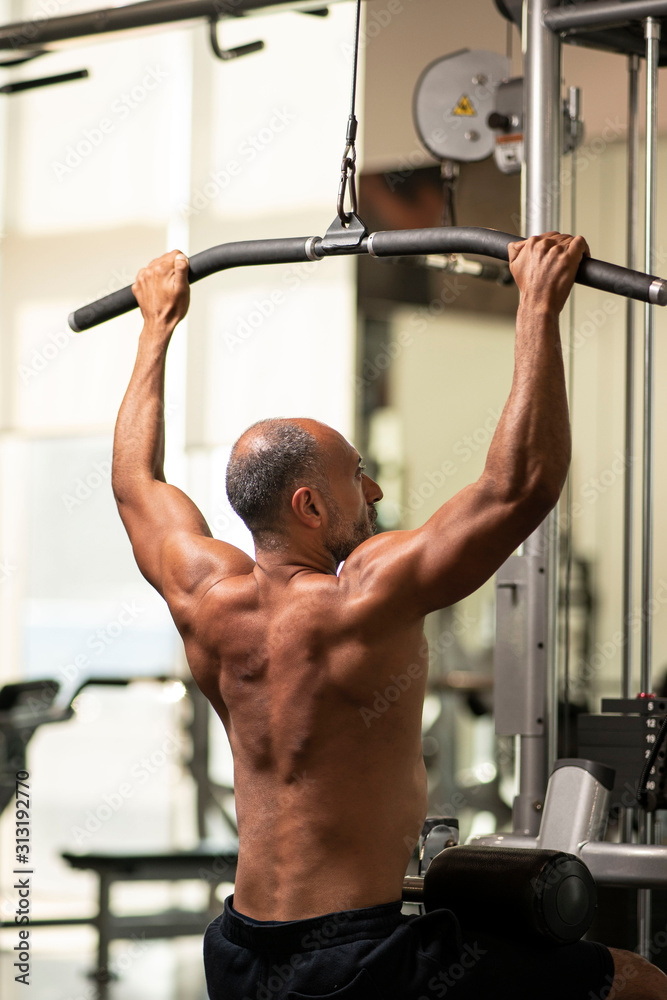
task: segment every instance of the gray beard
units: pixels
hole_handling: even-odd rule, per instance
[[[335,503],[331,507],[331,523],[328,534],[324,540],[324,544],[331,553],[337,565],[346,560],[355,548],[376,533],[376,526],[377,514],[374,506],[369,504],[367,517],[350,526],[344,524],[339,508]]]

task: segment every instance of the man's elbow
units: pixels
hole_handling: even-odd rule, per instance
[[[112,457],[111,482],[112,493],[118,506],[125,502],[127,487],[127,471],[119,455],[115,446]]]
[[[567,449],[563,448],[562,454],[554,454],[548,463],[543,463],[536,467],[529,485],[529,489],[534,502],[543,506],[548,514],[557,505],[563,490],[567,477],[571,460],[571,449],[568,445]]]
[[[522,477],[520,481],[503,482],[493,481],[490,485],[496,500],[512,511],[525,522],[540,524],[554,508],[559,500],[566,476],[535,469],[533,474]]]
[[[529,510],[534,510],[537,515],[541,515],[540,519],[545,518],[556,506],[561,496],[564,480],[549,478],[530,485],[522,504]]]
[[[528,470],[520,489],[520,504],[529,509],[533,508],[544,517],[553,510],[560,498],[566,479],[569,466],[569,455],[567,460],[536,465],[532,469]]]
[[[154,483],[159,482],[165,482],[164,475],[157,475],[153,473],[138,471],[134,469],[129,469],[115,460],[112,465],[111,484],[112,491],[116,502],[119,507],[140,503]]]
[[[128,493],[126,477],[122,476],[116,467],[112,466],[111,486],[113,495],[119,509],[127,500]]]

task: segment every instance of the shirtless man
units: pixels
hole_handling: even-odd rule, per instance
[[[484,583],[556,505],[570,461],[570,431],[557,319],[586,248],[585,240],[552,233],[510,245],[511,270],[521,291],[512,388],[480,479],[449,500],[418,530],[373,534],[381,488],[366,475],[358,451],[334,430],[312,419],[268,420],[252,427],[235,444],[227,474],[229,500],[254,534],[256,561],[227,543],[213,539],[201,512],[179,489],[165,482],[163,402],[165,358],[171,335],[189,307],[188,259],[174,250],[140,271],[133,289],[145,318],[135,368],[117,420],[112,487],[140,570],[166,600],[184,642],[191,673],[225,726],[233,753],[240,846],[235,891],[204,937],[207,982],[211,1000],[277,1000],[327,996],[350,1000],[499,1000],[591,1000],[667,1000],[667,978],[642,958],[590,942],[553,950],[464,940],[447,910],[412,917],[401,915],[402,880],[427,810],[427,785],[421,745],[421,718],[427,671],[423,616],[460,600]],[[400,679],[401,695],[380,718],[368,720],[374,694]]]

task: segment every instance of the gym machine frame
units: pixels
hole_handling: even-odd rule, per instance
[[[558,522],[553,513],[524,544],[522,555],[512,556],[497,574],[496,732],[519,736],[519,792],[514,804],[514,835],[475,838],[475,844],[568,849],[586,862],[597,883],[638,887],[639,950],[647,957],[650,952],[651,912],[650,888],[667,885],[667,848],[654,846],[653,816],[639,811],[639,844],[602,842],[611,795],[584,761],[562,761],[552,773],[545,799],[546,776],[554,765],[557,718]],[[562,7],[554,0],[524,0],[523,9],[525,160],[523,196],[524,230],[527,235],[560,228],[560,37],[586,43],[586,30],[609,29],[633,21],[643,22],[647,68],[646,85],[645,269],[653,267],[657,137],[657,76],[661,27],[658,17],[667,16],[665,0],[617,2],[586,2]],[[634,308],[629,301],[626,326],[625,489],[623,595],[623,697],[632,698],[632,645],[630,622],[632,603]],[[650,303],[644,313],[643,471],[642,518],[642,609],[648,609],[652,597],[654,317]],[[629,43],[627,261],[633,266],[637,231],[636,217],[638,144],[637,99],[638,63],[636,39]],[[652,638],[650,614],[642,614],[640,690],[648,695],[652,688]],[[632,816],[625,812],[624,839],[631,840]]]

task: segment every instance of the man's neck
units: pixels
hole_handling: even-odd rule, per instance
[[[263,549],[256,546],[256,565],[265,575],[274,577],[285,576],[285,582],[302,572],[313,572],[336,576],[337,565],[333,556],[329,551],[319,546],[301,547],[289,542],[279,549]]]

